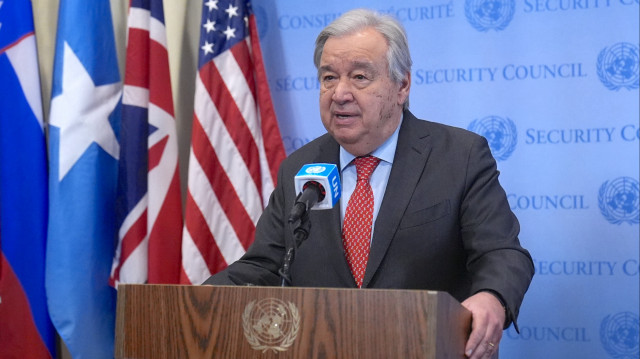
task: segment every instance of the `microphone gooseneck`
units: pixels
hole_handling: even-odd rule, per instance
[[[311,222],[309,219],[309,214],[311,210],[324,210],[333,208],[338,202],[341,191],[339,171],[337,165],[325,163],[304,164],[294,178],[295,189],[298,194],[289,215],[288,221],[288,225],[292,232],[293,239],[289,240],[290,236],[285,236],[285,252],[282,265],[278,272],[282,280],[281,286],[288,286],[292,285],[290,273],[291,267],[295,257],[295,250],[308,238],[311,227]]]

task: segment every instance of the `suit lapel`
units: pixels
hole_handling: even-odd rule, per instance
[[[424,125],[419,127],[419,120],[408,111],[404,111],[404,117],[399,134],[397,147],[392,168],[381,207],[376,220],[370,253],[363,283],[363,287],[367,287],[380,265],[395,234],[426,164],[431,148],[429,134]]]
[[[313,211],[312,227],[311,231],[315,237],[322,241],[326,250],[322,253],[316,254],[325,256],[328,266],[334,270],[341,283],[336,283],[337,286],[344,287],[355,287],[355,281],[352,275],[344,254],[342,239],[340,213],[340,203],[330,210],[317,211]],[[332,163],[340,167],[340,163],[339,144],[332,138],[328,135],[324,135],[327,137],[325,142],[319,146],[319,152],[313,163]],[[319,225],[313,226],[314,223],[327,225]]]

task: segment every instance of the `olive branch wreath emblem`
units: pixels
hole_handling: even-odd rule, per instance
[[[300,326],[300,318],[299,311],[291,301],[284,305],[285,307],[291,315],[292,321],[292,326],[277,345],[267,345],[260,341],[258,334],[252,327],[252,317],[251,315],[256,304],[256,299],[247,304],[242,316],[244,335],[248,342],[254,350],[260,350],[264,353],[272,349],[274,353],[287,351],[296,339]],[[271,300],[276,300],[272,298]]]

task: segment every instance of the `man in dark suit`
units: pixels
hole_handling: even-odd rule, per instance
[[[395,19],[365,10],[354,10],[343,15],[323,30],[316,41],[315,62],[321,84],[320,107],[322,121],[328,132],[290,155],[281,165],[277,185],[257,226],[255,242],[241,259],[207,280],[204,284],[277,285],[281,282],[278,271],[282,265],[286,247],[294,241],[287,219],[296,197],[293,178],[303,165],[311,163],[335,163],[340,168],[343,186],[340,208],[310,212],[309,219],[312,225],[309,236],[296,251],[290,277],[292,286],[425,289],[447,291],[472,312],[472,332],[465,349],[470,358],[489,357],[494,354],[502,335],[502,330],[516,320],[520,306],[533,274],[533,265],[529,253],[519,245],[519,225],[507,202],[505,193],[499,183],[496,165],[485,139],[468,131],[417,119],[407,108],[411,78],[411,61],[404,29]],[[355,246],[350,238],[353,213],[360,211],[350,202],[362,194],[358,186],[366,186],[367,198],[373,197],[367,206],[371,223],[357,235],[367,239]],[[359,184],[359,158],[374,156],[373,172],[368,184]],[[355,220],[359,231],[366,220]],[[360,248],[355,255],[349,247]]]

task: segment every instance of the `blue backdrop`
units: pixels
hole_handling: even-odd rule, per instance
[[[312,60],[314,40],[320,30],[343,12],[356,7],[368,7],[397,16],[407,29],[413,59],[411,109],[418,117],[469,129],[488,137],[501,174],[500,179],[509,196],[509,201],[521,224],[521,243],[532,252],[537,272],[519,315],[520,336],[511,328],[504,333],[500,356],[507,358],[639,358],[639,171],[639,7],[638,0],[569,0],[351,1],[326,0],[315,2],[254,0],[270,84],[286,150],[289,153],[325,132],[318,113],[319,86]]]

